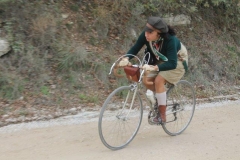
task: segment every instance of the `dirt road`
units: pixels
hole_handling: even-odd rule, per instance
[[[55,126],[31,129],[25,129],[9,133],[5,132],[0,133],[0,160],[139,160],[144,160],[148,159],[155,160],[204,160],[240,160],[240,155],[240,101],[226,105],[219,104],[213,107],[205,108],[200,108],[195,111],[194,117],[190,125],[184,133],[178,136],[173,137],[169,136],[158,126],[152,126],[147,123],[145,115],[140,129],[134,140],[124,149],[116,151],[112,151],[106,148],[101,142],[98,135],[97,121],[76,125]]]

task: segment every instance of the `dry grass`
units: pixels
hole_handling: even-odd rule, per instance
[[[54,16],[50,14],[45,14],[47,15],[42,14],[44,15],[39,15],[36,19],[32,19],[32,26],[31,28],[33,33],[44,34],[49,27],[56,27],[57,23],[56,24],[56,20]]]

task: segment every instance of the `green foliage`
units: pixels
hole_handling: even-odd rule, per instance
[[[6,3],[14,1],[15,0],[0,0],[0,4],[2,5]]]
[[[142,14],[143,12],[144,14],[145,8],[145,7],[148,8],[148,6],[141,5],[143,4],[139,2],[137,2],[134,4],[134,8],[131,13],[135,16],[138,16]]]
[[[63,77],[66,82],[72,85],[76,83],[76,75],[71,71],[70,70],[69,74],[65,74]]]
[[[60,57],[58,59],[58,67],[59,71],[64,71],[77,70],[86,68],[86,70],[89,66],[90,61],[91,62],[88,58],[88,56],[90,53],[86,51],[83,47],[77,47],[77,43],[75,47],[74,44],[71,46],[63,46],[60,48],[59,49],[60,52],[59,53]]]
[[[4,31],[5,29],[8,35],[8,40],[11,44],[11,47],[15,53],[19,53],[23,51],[24,45],[20,37],[21,37],[20,34],[16,35],[13,34],[15,34],[14,29],[14,25],[13,21],[17,20],[14,18],[10,19],[9,22],[8,20],[4,26]]]
[[[144,4],[144,8],[147,9],[145,10],[153,13],[155,13],[159,11],[159,1],[154,0],[150,0],[149,3]]]
[[[20,108],[22,109],[18,110],[18,114],[22,116],[26,116],[30,113],[29,112],[27,109],[23,108]]]
[[[79,98],[82,102],[89,103],[97,103],[99,99],[98,98],[97,96],[93,96],[84,94],[79,94]]]
[[[209,1],[203,0],[192,1],[198,8],[206,7],[204,8],[213,8],[217,13],[219,17],[225,17],[220,19],[219,20],[223,19],[222,20],[222,23],[223,25],[228,27],[231,28],[235,26],[239,26],[240,20],[239,16],[235,16],[238,15],[240,15],[240,12],[239,1],[235,0],[234,1],[222,0],[207,0]]]
[[[7,73],[1,72],[0,75],[0,97],[2,97],[8,99],[14,99],[19,98],[23,90],[23,85],[24,85],[22,81],[15,75]]]
[[[40,90],[43,95],[49,95],[49,90],[48,86],[42,86],[41,85]]]
[[[69,7],[72,11],[77,12],[79,10],[79,6],[76,4],[71,4],[73,5],[69,5],[71,6]]]
[[[196,6],[190,6],[188,9],[189,12],[192,13],[199,11],[198,10]]]

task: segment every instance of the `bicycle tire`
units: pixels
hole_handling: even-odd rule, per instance
[[[137,92],[135,98],[131,111],[129,105],[133,98],[133,94],[136,88],[129,86],[123,86],[116,89],[108,96],[103,105],[100,112],[98,126],[99,135],[102,142],[106,147],[112,150],[116,150],[121,149],[128,145],[132,141],[136,135],[140,127],[142,120],[143,110],[142,101],[140,96]],[[130,98],[126,99],[128,92]],[[124,102],[127,102],[124,108]]]
[[[184,80],[180,80],[175,86],[172,86],[168,89],[167,94],[167,103],[166,116],[167,122],[162,125],[163,129],[168,135],[175,136],[181,134],[189,125],[193,117],[195,109],[196,101],[195,96],[195,92],[193,86],[188,81]]]

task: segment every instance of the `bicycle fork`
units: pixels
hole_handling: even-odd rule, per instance
[[[121,119],[124,121],[127,120],[128,117],[130,112],[131,112],[131,111],[133,107],[133,106],[136,96],[138,88],[138,86],[136,85],[131,85],[132,88],[128,91],[127,95],[125,100],[121,111],[120,112],[117,116],[118,119],[120,119],[120,114],[121,116],[126,107],[128,101],[131,96],[132,93],[131,93],[133,90],[133,94],[131,102],[130,107],[125,117]]]

